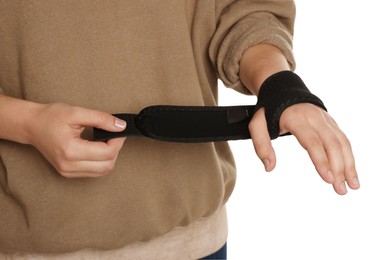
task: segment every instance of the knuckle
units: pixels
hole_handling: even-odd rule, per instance
[[[104,114],[100,113],[97,113],[96,116],[96,120],[100,123],[101,123],[105,122],[106,118],[105,118]]]
[[[110,149],[107,154],[107,160],[112,161],[116,159],[117,155],[117,150],[115,149]]]
[[[335,150],[341,150],[343,145],[342,144],[338,139],[334,138],[333,138],[327,142],[328,146]]]
[[[350,141],[344,134],[343,136],[342,143],[345,147],[349,147],[350,148],[352,146]]]
[[[322,141],[317,137],[310,137],[308,140],[308,146],[313,147],[311,148],[316,148],[322,146]]]
[[[57,155],[55,159],[53,164],[58,172],[62,173],[62,175],[68,173],[66,172],[70,172],[72,170],[70,165],[70,161],[72,161],[68,159],[73,156],[66,150],[62,150],[58,152],[57,151]]]
[[[96,114],[96,119],[99,124],[106,124],[106,123],[111,121],[112,116],[103,112],[99,112],[97,113]]]
[[[72,161],[77,160],[77,150],[71,142],[66,142],[68,143],[65,143],[55,151],[56,155],[59,159],[59,160],[68,161]]]
[[[115,167],[115,162],[113,161],[109,161],[111,162],[107,164],[106,168],[106,172],[108,173],[113,171]]]
[[[55,167],[60,174],[66,177],[67,176],[69,175],[69,168],[68,164],[63,162],[64,161],[58,161],[55,166]]]
[[[308,137],[307,139],[302,145],[305,150],[310,150],[314,151],[320,149],[322,149],[323,145],[322,141],[317,137],[313,136],[312,137]]]
[[[101,176],[105,176],[109,174],[114,170],[115,166],[115,161],[111,160],[113,161],[109,161],[103,164],[100,168],[98,174]]]
[[[248,127],[250,131],[251,132],[255,131],[256,127],[256,124],[254,120],[251,120],[248,125]]]
[[[264,122],[258,119],[253,119],[249,122],[248,127],[248,129],[251,134],[251,135],[255,135],[259,133],[261,131],[268,131],[267,126],[265,119]]]
[[[332,170],[332,171],[334,175],[336,180],[340,182],[345,181],[344,168],[340,166],[334,166]]]
[[[75,158],[75,154],[73,150],[71,149],[66,149],[62,151],[62,155],[65,160],[70,161],[74,160]]]
[[[347,176],[349,179],[356,178],[357,176],[356,168],[354,164],[347,164],[345,167],[345,171]]]
[[[321,176],[321,177],[326,178],[327,171],[329,167],[328,166],[326,162],[324,161],[318,161],[320,162],[316,162],[315,167],[318,173],[319,172]]]

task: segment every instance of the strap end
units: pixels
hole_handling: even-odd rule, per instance
[[[125,121],[126,121],[127,125],[126,129],[120,132],[110,132],[102,129],[94,128],[93,129],[93,140],[96,141],[107,141],[110,139],[123,137],[130,136],[140,136],[142,135],[138,128],[137,128],[135,123],[134,121],[137,115],[131,114],[113,114],[113,116],[117,117]]]

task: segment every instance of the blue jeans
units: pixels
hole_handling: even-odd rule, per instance
[[[211,259],[218,260],[216,259],[220,260],[222,259],[226,260],[227,258],[227,245],[226,243],[223,247],[216,252],[210,255],[203,258],[202,259],[202,260],[205,259]]]

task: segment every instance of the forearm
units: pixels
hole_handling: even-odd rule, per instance
[[[29,144],[29,132],[27,126],[32,118],[34,113],[39,106],[39,104],[27,101],[6,96],[0,93],[0,139],[4,139],[21,143]]]
[[[249,91],[255,95],[258,95],[259,90],[264,80],[273,74],[281,71],[290,69],[289,65],[285,57],[281,51],[277,47],[267,44],[260,44],[249,48],[245,51],[240,61],[240,78],[242,82]]]

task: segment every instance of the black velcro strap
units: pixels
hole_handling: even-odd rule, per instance
[[[166,106],[162,105],[146,107],[138,114],[113,114],[127,122],[127,128],[122,132],[108,132],[101,129],[94,128],[94,140],[99,141],[105,141],[116,137],[133,136],[144,136],[163,141],[192,143],[222,141],[246,139],[251,138],[248,127],[250,121],[257,110],[264,107],[268,130],[271,139],[275,139],[280,135],[279,123],[281,114],[288,107],[300,103],[311,103],[327,110],[320,99],[311,93],[299,76],[290,71],[283,71],[273,75],[266,79],[260,89],[258,100],[256,106],[232,106],[228,107],[194,106]]]
[[[287,108],[295,104],[302,103],[310,103],[320,107],[326,111],[327,110],[322,101],[316,96],[312,94],[298,75],[291,71],[282,71],[271,76],[265,80],[260,89],[256,106],[255,111],[263,107],[265,108],[265,113],[268,131],[271,139],[276,139],[279,135],[280,130],[279,123],[282,112]]]
[[[248,125],[253,115],[254,106],[213,107],[189,106],[153,106],[143,109],[138,115],[128,114],[113,114],[116,116],[127,121],[127,129],[123,132],[108,132],[101,129],[94,129],[94,140],[103,141],[113,138],[127,136],[137,136],[141,135],[162,141],[195,143],[232,140],[249,139],[250,135]]]

